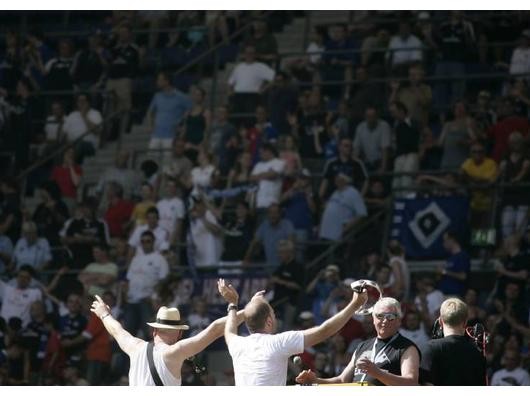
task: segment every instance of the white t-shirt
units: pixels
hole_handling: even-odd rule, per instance
[[[193,187],[192,195],[193,194],[198,192],[197,187],[205,188],[210,187],[212,177],[215,171],[215,167],[213,165],[209,165],[204,168],[196,167],[191,170],[191,179]]]
[[[434,290],[428,294],[427,294],[426,298],[427,302],[427,306],[431,319],[435,320],[438,316],[440,307],[443,302],[445,298],[443,293],[438,290]],[[416,297],[415,302],[416,306],[419,308],[421,307],[421,303],[419,297]]]
[[[256,208],[268,208],[271,204],[279,202],[282,184],[281,176],[273,180],[260,180],[256,197]],[[284,171],[285,167],[285,163],[282,159],[274,158],[266,162],[262,161],[257,163],[252,170],[252,175],[255,175],[271,171],[273,171],[281,175]]]
[[[285,386],[287,378],[288,360],[290,356],[304,352],[304,336],[302,331],[288,331],[276,335],[255,333],[245,337],[238,336],[232,338],[228,345],[228,349],[233,361],[236,386]]]
[[[511,371],[504,369],[499,370],[494,373],[491,380],[491,386],[530,386],[530,376],[528,372],[522,368],[519,367]]]
[[[421,41],[415,36],[411,35],[407,38],[404,41],[401,36],[397,35],[392,37],[388,46],[388,50],[387,57],[392,56],[392,65],[397,65],[410,62],[422,60],[422,49],[423,45]]]
[[[193,256],[196,267],[218,266],[222,251],[222,240],[208,229],[205,225],[203,219],[191,219],[190,223],[191,239],[193,246]],[[218,225],[217,219],[209,210],[205,212],[205,217],[208,222]]]
[[[74,111],[67,116],[64,123],[63,129],[69,141],[73,141],[78,138],[83,134],[89,130],[79,111]],[[87,114],[87,117],[90,122],[96,125],[100,125],[102,122],[102,117],[99,111],[92,109],[90,109]],[[83,140],[91,143],[97,146],[98,140],[97,136],[93,134],[89,134],[88,136],[83,139]]]
[[[180,198],[176,197],[170,199],[166,198],[161,200],[157,203],[157,209],[159,213],[159,226],[160,226],[168,231],[170,236],[175,232],[176,225],[176,221],[183,219],[185,214],[185,210],[183,202]]]
[[[47,140],[53,141],[58,139],[59,135],[59,129],[60,123],[56,120],[55,116],[48,116],[46,120],[46,123],[44,127],[46,137],[46,141]]]
[[[154,247],[155,251],[160,252],[164,251],[169,249],[169,233],[164,227],[163,229],[160,225],[153,230],[150,230],[155,236],[155,243]],[[128,244],[136,249],[135,255],[143,255],[144,253],[143,249],[141,245],[141,236],[143,232],[149,230],[147,223],[146,225],[137,226],[133,232],[128,242]]]
[[[30,312],[30,308],[33,302],[42,300],[42,294],[40,290],[27,288],[25,289],[19,289],[0,280],[0,295],[2,302],[2,307],[0,313],[0,315],[7,323],[10,318],[15,317],[22,319],[22,326],[26,327],[31,320]]]
[[[275,71],[265,64],[260,62],[248,63],[242,62],[235,67],[230,76],[228,82],[233,88],[235,93],[259,93],[260,88],[264,82],[269,82],[273,80],[275,75]]]
[[[129,282],[128,293],[128,303],[136,303],[151,296],[157,283],[168,275],[169,271],[169,267],[165,258],[157,252],[143,255],[137,255],[133,258],[126,276]]]

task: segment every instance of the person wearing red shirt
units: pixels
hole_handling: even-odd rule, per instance
[[[516,131],[520,132],[525,137],[527,137],[530,129],[530,124],[527,118],[516,115],[514,108],[514,101],[510,98],[504,98],[501,102],[499,112],[500,121],[493,125],[488,131],[489,138],[492,139],[494,144],[492,156],[494,160],[498,163],[504,158],[508,151],[508,142],[511,134]]]
[[[134,204],[127,200],[123,199],[123,188],[118,182],[111,182],[108,184],[107,195],[108,203],[104,218],[109,228],[109,233],[112,238],[118,238],[126,236],[125,226],[128,222],[134,208]]]
[[[75,161],[75,152],[73,146],[64,151],[62,164],[55,166],[52,171],[51,179],[56,182],[60,189],[64,201],[70,208],[75,202],[77,198],[77,188],[81,181],[82,169]]]

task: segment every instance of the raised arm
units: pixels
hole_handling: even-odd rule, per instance
[[[218,290],[222,297],[229,303],[228,310],[228,314],[224,329],[224,334],[227,345],[234,337],[238,337],[237,332],[237,328],[239,324],[235,313],[239,299],[239,295],[232,285],[226,285],[225,280],[220,278],[218,281]],[[245,316],[242,316],[243,321]]]
[[[123,328],[119,321],[113,318],[112,316],[110,307],[104,303],[100,296],[95,295],[95,299],[90,310],[95,313],[102,322],[108,332],[117,342],[122,350],[130,356],[134,353],[137,348],[145,342],[142,340],[133,336]]]
[[[304,337],[304,347],[306,348],[312,346],[321,342],[335,334],[342,328],[353,315],[367,300],[367,293],[365,289],[361,294],[354,292],[352,299],[346,307],[338,313],[324,322],[320,325],[303,331]]]

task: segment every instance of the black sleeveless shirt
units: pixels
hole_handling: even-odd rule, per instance
[[[371,360],[381,369],[395,375],[401,375],[401,358],[405,351],[411,346],[416,348],[421,357],[419,349],[412,341],[398,333],[395,335],[386,339],[372,338],[360,343],[356,349],[352,358],[356,362],[360,359],[365,357]],[[368,382],[369,385],[385,385],[381,382],[355,368],[353,382]],[[373,354],[376,359],[372,358]],[[374,348],[375,341],[375,350]]]

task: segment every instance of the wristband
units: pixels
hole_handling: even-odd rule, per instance
[[[102,321],[107,317],[111,315],[110,313],[107,313],[99,319]]]
[[[230,303],[227,308],[227,313],[228,313],[232,310],[237,310],[238,308],[238,306],[236,304]]]

